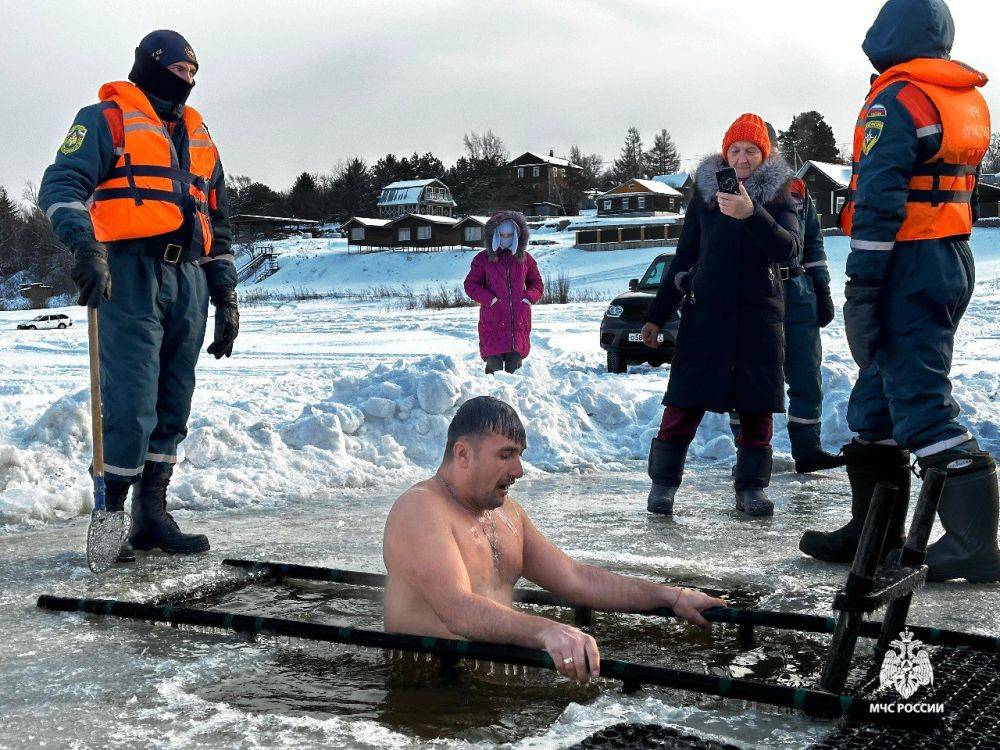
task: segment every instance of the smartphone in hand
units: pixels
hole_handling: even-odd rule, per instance
[[[736,195],[740,195],[739,182],[738,177],[734,168],[727,167],[716,172],[717,183],[721,192]]]

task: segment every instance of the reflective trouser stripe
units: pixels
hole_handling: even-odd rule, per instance
[[[115,466],[105,463],[104,467],[105,472],[127,477],[137,476],[142,473],[143,467],[141,466],[134,469],[127,469]]]
[[[865,440],[855,436],[854,441],[863,445],[879,445],[898,446],[898,442],[894,439],[891,438],[882,440],[873,441]]]
[[[894,247],[895,241],[876,241],[858,240],[852,239],[850,245],[851,249],[881,251],[891,251]]]
[[[69,202],[61,202],[52,204],[46,211],[46,217],[51,221],[53,214],[58,210],[63,208],[85,212],[87,212],[87,209],[83,202],[76,201]]]
[[[789,414],[787,417],[787,421],[792,423],[809,424],[817,424],[821,423],[821,419],[807,419],[794,416]]]
[[[915,454],[918,458],[936,454],[955,447],[973,439],[972,434],[967,431],[961,435],[934,443],[914,451]]]
[[[146,458],[147,461],[155,462],[176,464],[177,460],[176,455],[171,455],[155,453],[147,453]]]

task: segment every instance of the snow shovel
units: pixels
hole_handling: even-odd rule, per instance
[[[90,372],[90,400],[93,440],[93,458],[94,508],[88,530],[86,554],[89,567],[94,573],[102,573],[109,569],[115,561],[131,527],[131,518],[125,511],[111,512],[106,509],[105,499],[106,493],[104,471],[102,400],[100,382],[98,320],[96,308],[88,307],[89,368]]]

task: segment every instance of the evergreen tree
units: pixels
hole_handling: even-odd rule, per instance
[[[404,158],[401,160],[391,153],[378,160],[371,169],[371,180],[375,189],[380,190],[391,183],[410,178],[410,170],[408,160]]]
[[[348,161],[334,178],[332,184],[334,216],[342,220],[355,216],[374,216],[377,209],[377,193],[372,181],[371,174],[365,161],[358,156]]]
[[[322,219],[321,198],[316,176],[304,171],[297,178],[290,191],[288,198],[288,205],[291,215],[298,218],[315,219]]]
[[[787,130],[779,132],[778,137],[780,152],[792,167],[796,169],[807,160],[835,163],[841,162],[840,153],[832,129],[826,122],[821,114],[815,111],[808,111],[795,116]]]
[[[651,176],[674,173],[679,171],[680,165],[679,152],[670,135],[666,129],[662,129],[654,138],[654,143],[651,149],[645,152],[644,157],[645,172]]]
[[[619,158],[615,160],[612,171],[615,182],[621,183],[633,178],[642,178],[646,176],[644,165],[645,161],[641,137],[637,127],[633,126],[628,129],[625,142]]]
[[[11,275],[19,270],[21,261],[19,249],[23,223],[21,212],[18,207],[9,197],[5,189],[0,186],[0,276]]]

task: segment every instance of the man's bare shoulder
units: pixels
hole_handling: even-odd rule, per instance
[[[387,531],[394,525],[402,523],[410,528],[432,524],[440,523],[446,515],[447,508],[446,499],[437,483],[431,479],[420,482],[412,486],[400,495],[395,501],[389,513],[386,525]]]

